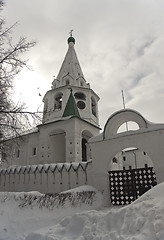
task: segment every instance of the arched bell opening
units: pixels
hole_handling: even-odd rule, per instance
[[[95,97],[91,97],[91,105],[92,113],[96,118],[97,116],[97,112],[96,108],[97,108],[96,100],[93,98]]]
[[[62,100],[63,94],[62,93],[58,93],[55,95],[54,102],[54,110],[56,111],[57,110],[61,110],[62,108]]]
[[[86,100],[86,95],[84,93],[80,92],[76,92],[74,95],[75,99]]]

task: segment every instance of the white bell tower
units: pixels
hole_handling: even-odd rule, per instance
[[[93,136],[98,134],[100,129],[99,127],[98,104],[99,98],[97,94],[91,89],[89,83],[87,83],[82,72],[74,47],[75,43],[75,40],[72,36],[72,31],[71,35],[68,39],[68,49],[65,57],[57,77],[52,84],[52,89],[46,93],[43,99],[44,105],[43,124],[45,125],[51,123],[55,124],[53,126],[58,126],[60,121],[60,128],[64,129],[66,142],[65,144],[66,148],[66,161],[78,161],[85,160],[89,158],[89,154],[87,151],[87,143],[89,138]]]
[[[44,110],[43,123],[53,121],[62,118],[64,110],[70,94],[70,89],[72,89],[72,93],[75,99],[79,113],[81,118],[99,127],[98,104],[99,98],[97,94],[91,89],[89,83],[87,83],[82,72],[76,53],[74,48],[75,40],[72,36],[68,38],[68,50],[60,70],[56,79],[53,81],[51,90],[47,92],[43,100],[44,104]]]

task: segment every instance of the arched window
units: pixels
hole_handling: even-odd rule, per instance
[[[91,151],[89,145],[87,144],[89,139],[93,136],[93,134],[87,130],[84,130],[82,133],[81,147],[82,155],[82,161],[86,161],[91,158]]]
[[[62,108],[62,98],[63,94],[62,93],[58,93],[57,95],[56,93],[54,105],[54,110],[61,110]]]
[[[86,97],[84,93],[80,92],[76,92],[74,95],[76,99],[86,100]]]
[[[82,161],[87,161],[87,148],[86,143],[87,145],[87,140],[84,138],[82,138]]]
[[[96,118],[96,102],[94,98],[92,96],[91,99],[91,103],[92,113]]]

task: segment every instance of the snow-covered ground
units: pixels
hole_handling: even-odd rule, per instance
[[[87,186],[65,192],[60,195],[44,197],[46,196],[37,192],[27,193],[0,193],[0,240],[71,240],[69,239],[83,240],[164,240],[164,183],[158,185],[146,193],[132,204],[122,207],[103,208],[103,200],[101,194],[91,187]]]

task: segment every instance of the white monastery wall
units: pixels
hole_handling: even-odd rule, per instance
[[[14,166],[1,170],[0,171],[0,191],[39,191],[43,193],[56,193],[87,184],[91,185],[92,183],[91,165],[92,165],[91,161],[86,162],[74,163],[61,164],[63,163],[57,164],[34,165],[30,165],[19,167]]]

